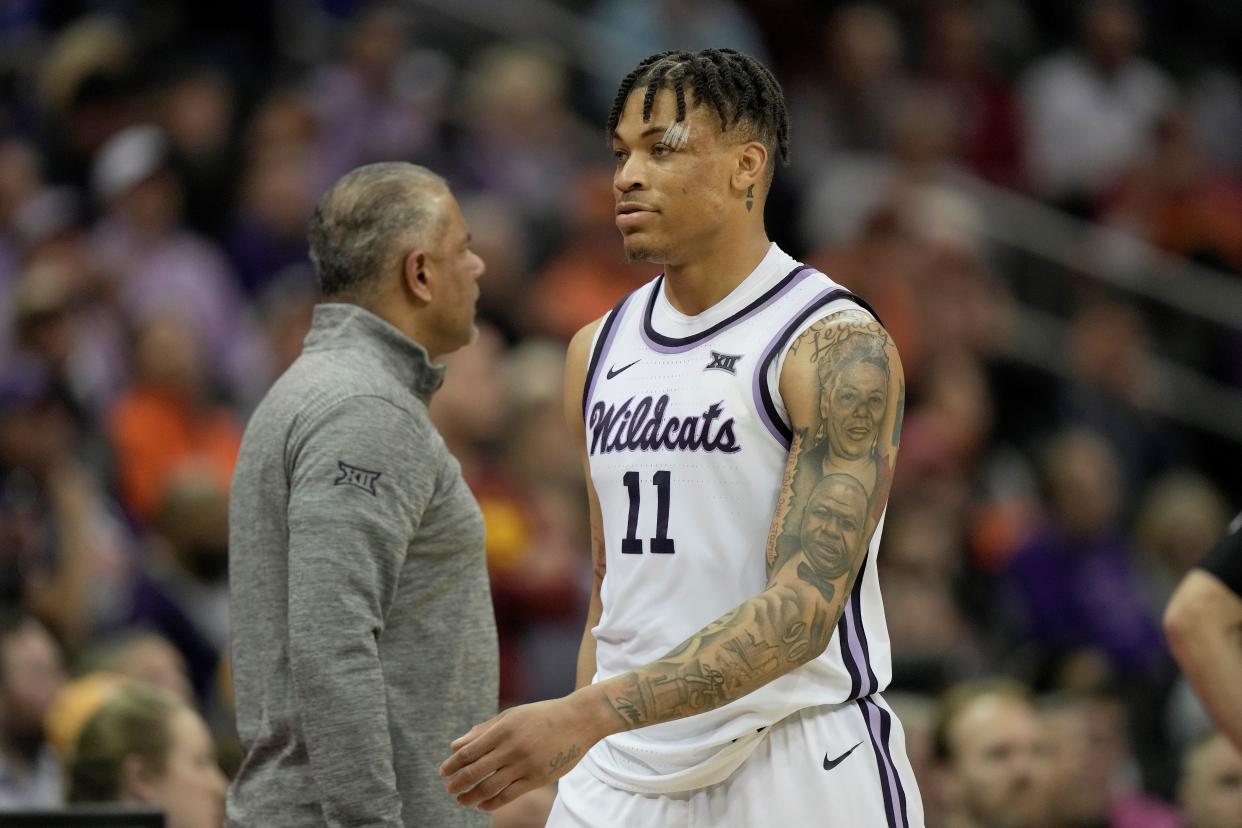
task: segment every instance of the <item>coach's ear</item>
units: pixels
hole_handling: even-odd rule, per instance
[[[429,269],[430,257],[427,250],[421,247],[411,250],[404,259],[401,276],[403,287],[420,307],[431,303],[433,296],[432,281],[429,277]]]

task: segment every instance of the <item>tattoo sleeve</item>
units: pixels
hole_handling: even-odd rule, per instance
[[[661,659],[601,684],[605,699],[626,730],[711,710],[750,692],[821,654],[828,644],[885,505],[899,438],[904,382],[896,350],[887,334],[868,314],[849,310],[826,317],[808,328],[790,347],[785,369],[793,393],[784,395],[794,434],[766,549],[768,587],[687,639]]]

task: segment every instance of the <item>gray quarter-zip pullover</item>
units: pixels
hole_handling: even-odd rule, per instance
[[[443,368],[431,365],[423,348],[370,312],[348,303],[318,305],[302,355],[272,387],[247,427],[232,485],[230,503],[230,582],[233,682],[244,760],[228,794],[228,824],[237,828],[452,826],[490,826],[490,816],[459,806],[445,791],[436,769],[449,754],[449,742],[497,711],[497,637],[484,558],[483,525],[479,508],[427,413],[426,403],[442,380]]]

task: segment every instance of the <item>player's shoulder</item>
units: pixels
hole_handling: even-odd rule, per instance
[[[585,325],[574,334],[569,343],[567,358],[571,360],[576,358],[584,359],[589,352],[597,332],[606,319],[607,315],[598,318]]]
[[[837,281],[830,275],[811,265],[803,265],[807,272],[805,282],[816,298],[800,316],[798,325],[790,338],[791,342],[813,329],[821,330],[830,327],[867,325],[876,326],[882,331],[884,326],[878,314],[869,303],[848,286]]]

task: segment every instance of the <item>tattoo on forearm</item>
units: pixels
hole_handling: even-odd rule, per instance
[[[829,626],[823,618],[809,625],[805,618],[816,613],[815,603],[804,590],[768,590],[736,608],[677,647],[664,658],[643,669],[625,674],[620,691],[607,695],[609,705],[628,727],[636,727],[713,709],[735,699],[803,662],[814,648],[826,646]]]
[[[575,760],[579,758],[582,754],[581,749],[575,744],[565,751],[560,752],[549,762],[549,773],[555,773]]]

